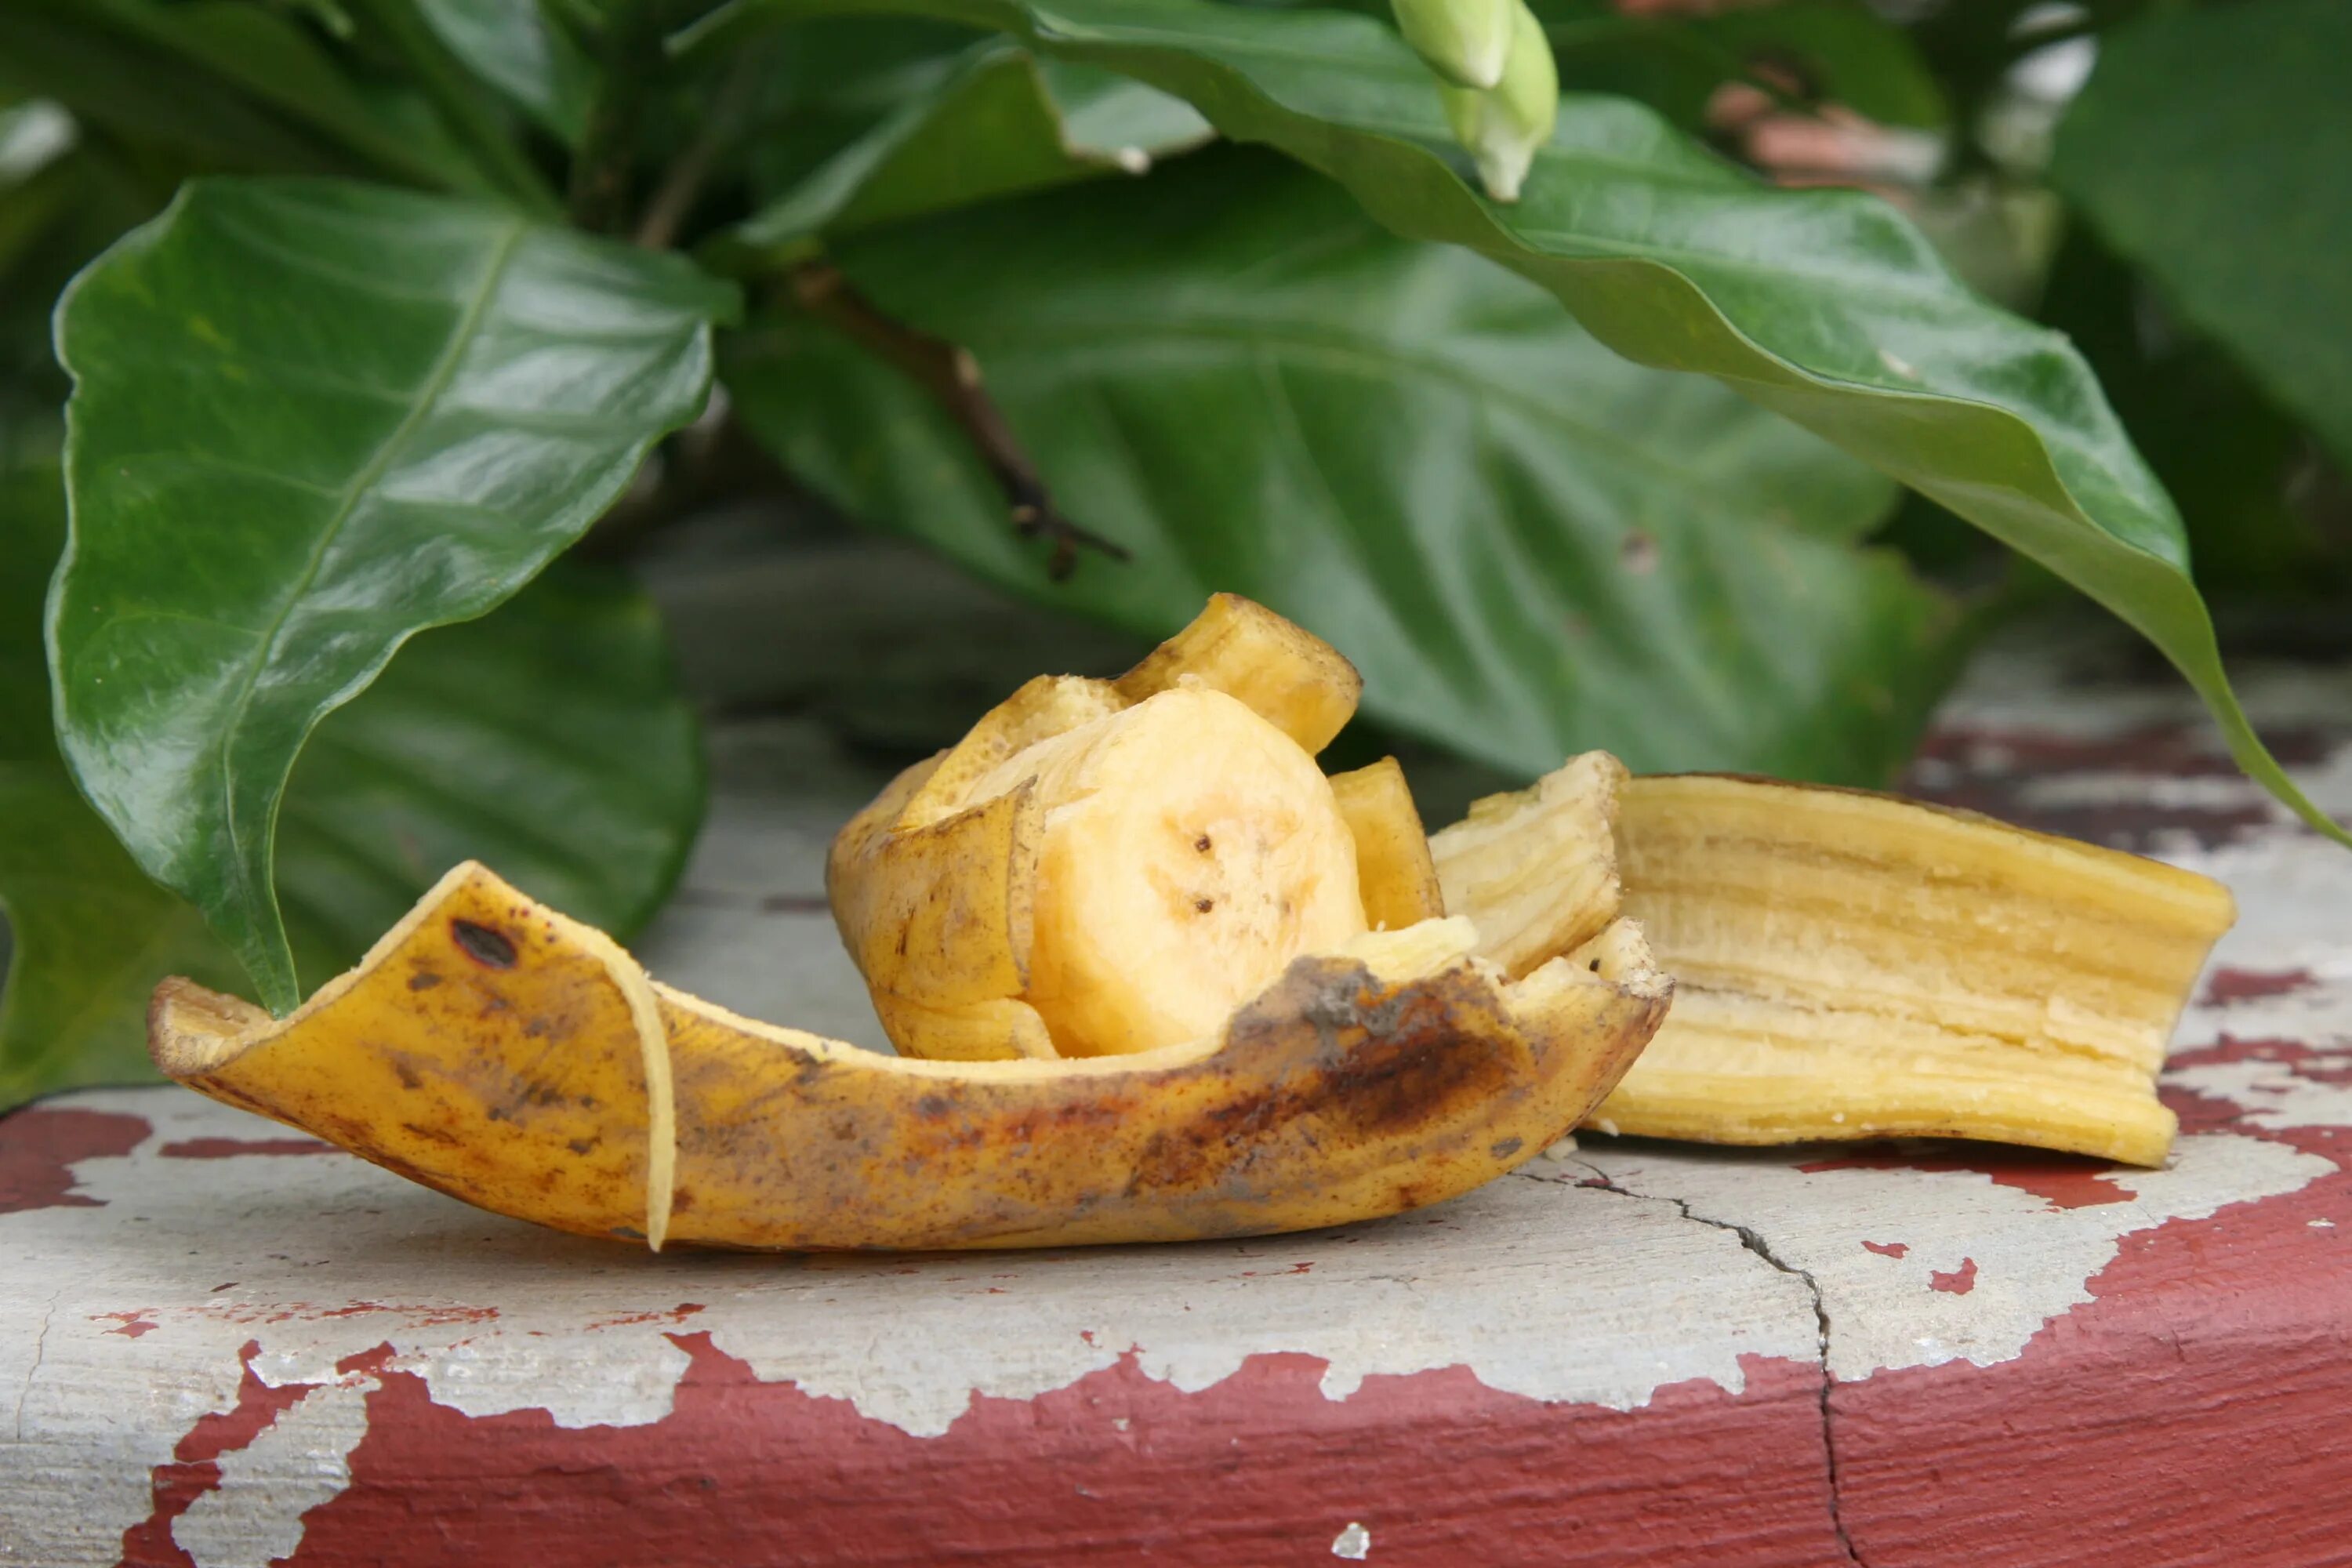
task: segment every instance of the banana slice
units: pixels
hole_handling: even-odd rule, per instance
[[[1359,937],[1362,955],[1305,956],[1204,1038],[1139,1054],[1079,1061],[903,1059],[743,1018],[644,978],[604,938],[533,902],[478,865],[448,875],[361,963],[284,1020],[181,979],[163,982],[150,1012],[151,1050],[163,1071],[207,1095],[297,1126],[409,1178],[492,1211],[585,1235],[755,1248],[931,1248],[1151,1241],[1270,1233],[1365,1219],[1445,1199],[1511,1169],[1570,1128],[1621,1075],[1663,1016],[1671,987],[1631,933],[1596,968],[1568,958],[1514,983],[1464,952],[1475,935],[1459,921]]]
[[[2217,882],[2152,861],[1891,796],[1740,778],[1694,775],[1632,780],[1617,826],[1625,914],[1639,920],[1679,987],[1669,1024],[1594,1120],[1604,1130],[1733,1143],[1932,1134],[2005,1141],[2152,1165],[2165,1159],[2176,1122],[2154,1092],[2168,1041],[2212,943],[2235,918],[2231,894]]]
[[[1338,950],[1367,925],[1357,880],[1356,848],[1328,782],[1297,743],[1241,701],[1186,676],[1181,684],[1014,753],[974,784],[974,805],[1026,788],[1042,816],[1024,999],[1041,1017],[1062,1057],[1139,1052],[1206,1036],[1302,953]]]

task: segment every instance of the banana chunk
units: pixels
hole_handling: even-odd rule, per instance
[[[1039,1014],[1062,1057],[1132,1053],[1206,1036],[1302,953],[1335,951],[1365,929],[1354,845],[1328,783],[1302,747],[1240,700],[1187,679],[1183,683],[1014,753],[973,786],[974,805],[1027,787],[1042,817],[1024,999]]]
[[[1362,681],[1347,659],[1302,628],[1244,598],[1217,594],[1196,620],[1116,680],[1040,676],[982,717],[956,746],[906,773],[842,831],[827,861],[827,886],[836,921],[893,1044],[904,1054],[946,1060],[1127,1054],[1200,1037],[1303,953],[1335,951],[1367,928],[1357,842],[1333,787],[1312,759],[1352,716]]]
[[[1523,791],[1488,796],[1473,803],[1465,818],[1431,837],[1429,847],[1447,911],[1471,917],[1482,935],[1480,952],[1516,977],[1596,936],[1618,912],[1619,890],[1616,853],[1611,831],[1628,772],[1615,757],[1598,752],[1580,755]]]

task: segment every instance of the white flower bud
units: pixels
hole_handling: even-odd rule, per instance
[[[1535,153],[1549,140],[1559,114],[1559,89],[1556,63],[1539,22],[1521,0],[1513,0],[1514,22],[1512,40],[1503,79],[1488,91],[1442,85],[1440,89],[1448,117],[1459,141],[1474,156],[1488,195],[1496,202],[1516,202]]]
[[[1459,87],[1489,89],[1501,83],[1513,40],[1517,0],[1392,0],[1395,16],[1404,39],[1440,75]]]

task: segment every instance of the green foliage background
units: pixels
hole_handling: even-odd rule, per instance
[[[1366,737],[1412,737],[1519,775],[1598,745],[1643,768],[1727,768],[1885,785],[1978,635],[2063,583],[2137,628],[2202,692],[2242,764],[2320,829],[2230,697],[2205,597],[2344,605],[2352,424],[2352,11],[2333,1],[1776,1],[1726,9],[1540,0],[1565,93],[1521,202],[1489,202],[1446,130],[1433,77],[1375,5],[1135,0],[17,0],[0,9],[0,895],[14,943],[0,1013],[0,1101],[137,1072],[145,991],[176,971],[289,1008],[455,859],[476,855],[573,913],[627,933],[667,896],[702,812],[699,744],[653,607],[621,567],[675,521],[735,496],[774,497],[919,542],[1013,595],[1147,639],[1173,630],[1216,588],[1253,595],[1339,642],[1366,670]]]

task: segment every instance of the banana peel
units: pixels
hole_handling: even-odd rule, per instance
[[[2177,1122],[2155,1091],[2168,1040],[2212,944],[2235,919],[2231,893],[2211,879],[2132,855],[2014,827],[1981,816],[1864,792],[1727,776],[1682,775],[1630,780],[1615,826],[1623,914],[1639,921],[1678,989],[1670,1018],[1593,1119],[1601,1130],[1735,1144],[1934,1134],[2034,1145],[2148,1166],[2164,1162]]]
[[[1440,921],[1366,939],[1356,954],[1301,957],[1212,1037],[1147,1053],[1076,1060],[929,1060],[897,1058],[742,1017],[645,978],[615,946],[470,863],[454,869],[357,965],[284,1019],[180,978],[164,982],[150,1008],[152,1054],[164,1072],[206,1095],[298,1127],[410,1179],[487,1209],[583,1235],[741,1248],[948,1248],[1155,1241],[1271,1233],[1375,1217],[1462,1194],[1534,1155],[1577,1121],[1622,1074],[1664,1016],[1671,987],[1628,926],[1610,926],[1585,950],[1514,982],[1467,953],[1466,922]]]

